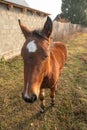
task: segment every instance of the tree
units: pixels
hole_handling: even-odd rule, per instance
[[[73,23],[85,25],[87,26],[87,0],[62,0],[62,9],[61,7],[62,11],[61,15],[66,18]]]

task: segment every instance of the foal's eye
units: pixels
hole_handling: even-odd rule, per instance
[[[32,58],[32,56],[29,56],[30,61]]]
[[[46,53],[43,57],[42,55],[42,59],[45,60],[48,56]]]

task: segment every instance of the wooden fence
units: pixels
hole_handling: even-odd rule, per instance
[[[87,32],[87,28],[80,26],[82,25],[76,24],[71,24],[70,22],[64,23],[59,22],[55,21],[53,23],[53,30],[52,37],[54,41],[58,40],[62,40],[66,39],[72,35],[73,34],[77,32]]]

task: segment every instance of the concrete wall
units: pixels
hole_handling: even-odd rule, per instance
[[[28,11],[29,12],[23,12],[22,9],[15,7],[12,9],[8,10],[7,5],[0,3],[0,58],[3,57],[6,59],[8,59],[20,54],[20,51],[23,44],[25,40],[25,39],[22,33],[18,23],[18,19],[20,18],[22,22],[26,25],[31,29],[42,28],[42,26],[43,26],[46,19],[46,17],[37,15],[38,14],[32,14],[32,13]]]

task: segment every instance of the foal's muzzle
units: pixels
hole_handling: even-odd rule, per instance
[[[25,93],[22,93],[22,96],[25,102],[30,103],[32,103],[36,101],[37,100],[37,96],[34,94],[31,95],[31,97],[27,97],[23,94]]]

